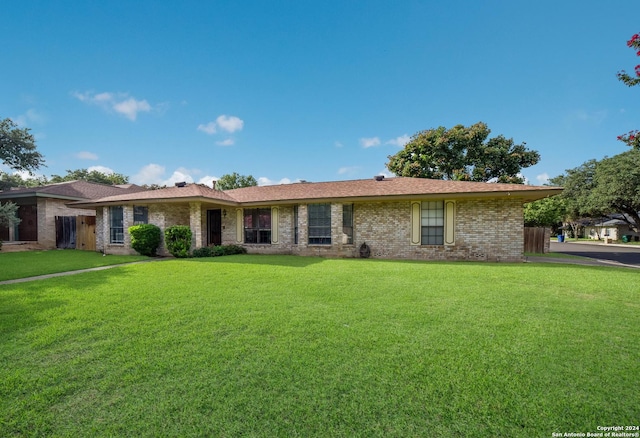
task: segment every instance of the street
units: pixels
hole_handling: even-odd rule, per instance
[[[640,266],[640,245],[628,245],[630,246],[583,243],[564,242],[566,243],[551,242],[550,252],[554,252],[591,258],[593,259],[610,261],[628,265]]]

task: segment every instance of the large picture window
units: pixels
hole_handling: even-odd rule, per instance
[[[320,204],[308,204],[308,240],[309,244],[331,244],[331,203],[324,203]]]
[[[444,201],[425,201],[421,203],[421,245],[444,245]]]
[[[124,223],[123,206],[113,206],[109,208],[110,237],[110,243],[115,244],[120,244],[124,243]]]
[[[258,208],[254,209],[244,209],[244,225],[245,243],[249,244],[254,243],[271,244],[271,208]]]

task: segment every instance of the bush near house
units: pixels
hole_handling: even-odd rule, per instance
[[[246,254],[247,250],[243,247],[236,245],[222,245],[218,246],[215,246],[198,248],[193,251],[192,256],[197,258],[206,257],[213,257],[229,255],[240,254]]]
[[[191,245],[192,233],[189,226],[181,225],[178,225],[167,228],[165,231],[165,244],[169,252],[176,258],[184,258],[189,257],[189,252]]]
[[[162,234],[161,230],[158,226],[151,224],[141,224],[129,227],[128,230],[131,236],[131,244],[132,248],[142,255],[146,256],[155,257],[162,238]]]

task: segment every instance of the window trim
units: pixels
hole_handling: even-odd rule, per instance
[[[148,218],[149,217],[148,212],[148,206],[134,205],[133,208],[133,224],[136,225],[147,224],[149,223]],[[137,220],[140,219],[140,212],[135,211],[138,209],[143,209],[144,213],[142,215],[142,220]]]
[[[109,244],[124,244],[124,206],[109,206]],[[114,222],[117,221],[114,214],[114,213],[119,210],[120,220],[121,226],[114,226]]]
[[[350,245],[354,245],[354,203],[348,204],[342,204],[342,220],[343,240],[343,244]],[[345,222],[345,217],[348,219]]]
[[[272,244],[272,209],[268,207],[266,208],[261,208],[243,209],[243,224],[244,238],[243,240],[245,244]],[[261,216],[266,214],[268,214],[268,224],[261,224]],[[247,218],[251,216],[251,227],[247,227]],[[249,236],[255,236],[255,241],[249,241]]]
[[[332,214],[332,203],[315,203],[307,205],[307,227],[308,233],[307,240],[309,245],[332,245],[332,228],[331,224]],[[323,216],[312,217],[312,215],[316,213],[316,207],[320,213],[320,208],[322,209]],[[328,224],[316,225],[311,222],[326,222],[328,219]]]

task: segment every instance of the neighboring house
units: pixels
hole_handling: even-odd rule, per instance
[[[133,254],[128,228],[137,223],[153,223],[163,230],[172,225],[189,225],[193,234],[192,249],[210,245],[235,244],[244,246],[250,253],[303,255],[337,257],[359,257],[362,244],[366,243],[372,257],[409,259],[519,261],[523,260],[523,203],[561,193],[562,188],[475,182],[448,181],[398,177],[390,178],[377,177],[363,180],[259,186],[223,191],[214,190],[202,185],[181,183],[174,187],[73,203],[76,208],[95,209],[97,213],[96,226],[97,249],[106,253]],[[163,245],[158,254],[168,254]]]
[[[614,214],[607,218],[601,218],[594,220],[590,220],[584,227],[584,237],[596,240],[601,240],[607,238],[612,241],[623,240],[623,236],[631,236],[631,239],[636,240],[640,240],[640,234],[632,230],[628,223],[622,219],[622,214]]]
[[[28,188],[14,188],[0,192],[0,203],[12,202],[18,205],[18,216],[21,220],[19,224],[14,227],[0,227],[0,240],[7,241],[15,241],[36,242],[44,248],[63,248],[76,247],[76,225],[79,219],[79,226],[86,225],[90,232],[84,246],[79,244],[79,249],[95,249],[93,230],[95,223],[95,210],[80,209],[67,206],[69,202],[79,201],[99,198],[121,194],[129,194],[144,190],[143,188],[135,185],[118,185],[114,186],[94,183],[85,181],[73,181]]]

